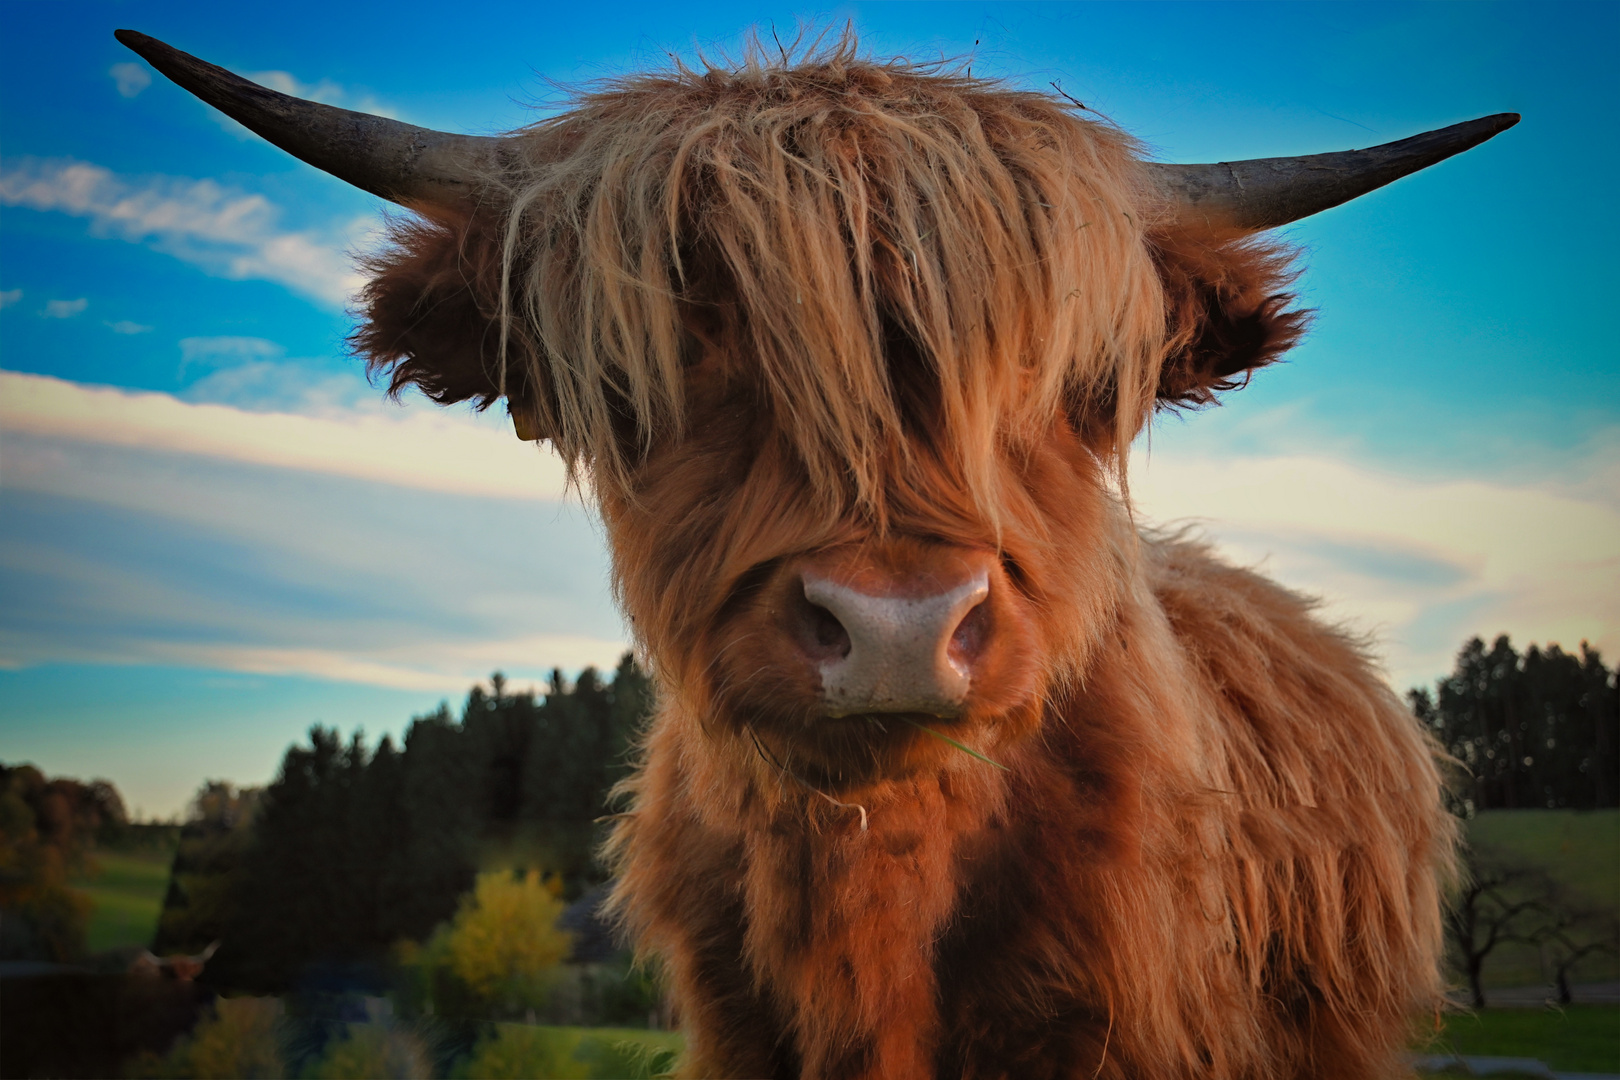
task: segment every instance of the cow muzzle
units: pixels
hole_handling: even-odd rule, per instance
[[[943,717],[961,716],[973,685],[976,664],[987,646],[991,628],[989,558],[955,557],[943,568],[933,568],[925,573],[899,574],[868,566],[852,571],[848,567],[805,565],[799,572],[803,603],[791,605],[789,630],[819,674],[821,709],[827,717],[908,712]]]

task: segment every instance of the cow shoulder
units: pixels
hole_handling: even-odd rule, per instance
[[[1270,1045],[1283,1046],[1299,1016],[1319,1012],[1322,1000],[1345,1002],[1344,1020],[1319,1027],[1307,1054],[1312,1060],[1394,1064],[1402,1051],[1403,1019],[1441,992],[1434,960],[1441,938],[1438,886],[1454,864],[1456,822],[1443,810],[1433,745],[1389,688],[1361,639],[1320,619],[1313,601],[1215,557],[1207,547],[1178,538],[1157,538],[1146,543],[1154,591],[1202,687],[1206,775],[1225,827],[1230,896],[1242,898],[1229,909],[1236,958],[1251,985],[1275,987],[1278,1011],[1265,1022],[1277,1025]],[[1302,1061],[1297,1075],[1321,1073]]]
[[[1320,617],[1317,601],[1217,557],[1208,546],[1179,536],[1146,539],[1151,587],[1216,719],[1210,737],[1231,782],[1257,805],[1344,805],[1403,791],[1417,817],[1427,816],[1430,801],[1438,807],[1437,780],[1430,746],[1411,715],[1393,694],[1363,638]]]

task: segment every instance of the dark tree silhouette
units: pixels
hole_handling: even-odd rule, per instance
[[[542,701],[530,693],[511,693],[501,674],[471,691],[458,721],[446,706],[411,723],[400,751],[386,737],[370,752],[359,732],[346,741],[335,730],[316,726],[306,744],[289,747],[277,778],[262,794],[248,834],[199,808],[172,878],[162,943],[175,950],[194,949],[217,937],[224,942],[206,975],[220,985],[276,993],[301,986],[376,985],[395,942],[423,938],[453,914],[492,845],[547,873],[560,874],[575,896],[605,877],[593,857],[610,787],[628,772],[631,748],[652,701],[650,683],[627,654],[609,681],[588,668],[571,684],[556,672]],[[198,807],[221,794],[206,788]]]
[[[207,781],[193,798],[171,867],[168,886],[152,950],[159,954],[196,953],[224,937],[233,902],[232,895],[244,855],[252,839],[252,823],[263,792],[260,788],[239,789],[223,781]]]
[[[1542,924],[1538,921],[1546,914],[1552,884],[1540,870],[1512,863],[1494,855],[1471,849],[1465,853],[1464,867],[1466,878],[1444,914],[1447,939],[1468,981],[1473,1008],[1484,1008],[1487,1002],[1482,980],[1485,961],[1498,946],[1511,942],[1535,943]]]
[[[1615,672],[1605,667],[1598,652],[1582,642],[1579,657],[1562,651],[1558,645],[1530,646],[1521,656],[1503,634],[1488,649],[1480,638],[1471,639],[1458,654],[1455,671],[1438,683],[1434,692],[1416,688],[1407,695],[1416,714],[1467,773],[1450,794],[1463,817],[1482,810],[1505,808],[1597,808],[1617,806],[1620,771],[1620,698]]]
[[[1559,1005],[1572,1004],[1570,977],[1576,965],[1590,956],[1615,953],[1620,947],[1620,921],[1614,913],[1573,906],[1566,902],[1553,904],[1548,914],[1548,920],[1538,933],[1538,940],[1552,951],[1556,999]]]

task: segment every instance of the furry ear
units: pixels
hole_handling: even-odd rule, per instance
[[[396,397],[413,384],[428,398],[444,405],[470,400],[481,410],[505,395],[520,439],[532,440],[544,437],[535,424],[536,408],[526,363],[512,362],[502,372],[498,303],[501,275],[500,233],[473,218],[445,220],[419,219],[391,221],[388,246],[361,265],[370,279],[359,295],[360,325],[348,339],[352,349],[365,358],[368,374],[388,376],[388,394]],[[524,355],[521,341],[508,343],[513,357]]]
[[[1311,313],[1287,307],[1295,297],[1287,290],[1296,276],[1289,264],[1293,253],[1277,242],[1253,236],[1178,227],[1153,235],[1154,256],[1165,291],[1168,349],[1160,374],[1157,396],[1162,407],[1194,407],[1215,402],[1215,393],[1245,385],[1250,372],[1274,362],[1302,336]]]

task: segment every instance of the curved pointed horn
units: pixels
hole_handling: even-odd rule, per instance
[[[273,91],[138,32],[120,28],[114,35],[170,80],[294,156],[363,190],[410,208],[452,207],[477,194],[479,173],[492,163],[501,139],[444,133],[377,116],[308,101]]]
[[[1480,144],[1520,122],[1519,114],[1502,112],[1367,149],[1305,156],[1200,164],[1148,164],[1168,193],[1185,208],[1241,229],[1255,230],[1285,225],[1340,204]]]

